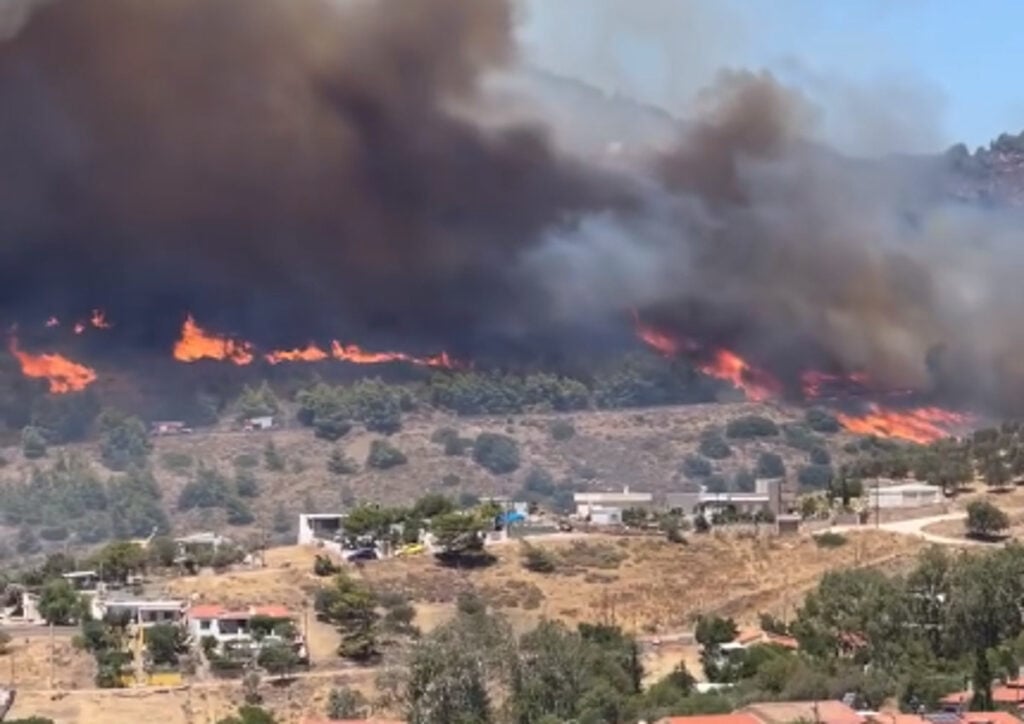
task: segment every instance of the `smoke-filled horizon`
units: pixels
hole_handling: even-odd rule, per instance
[[[639,111],[637,128],[568,92],[529,97],[529,83],[491,88],[488,80],[520,73],[511,0],[50,0],[0,21],[0,233],[0,317],[13,322],[103,307],[115,322],[118,343],[142,349],[168,350],[187,311],[209,326],[275,347],[328,338],[405,340],[411,346],[472,356],[489,344],[549,344],[551,330],[578,330],[580,335],[622,324],[631,308],[682,338],[739,349],[786,381],[811,368],[866,373],[877,385],[956,394],[964,402],[1024,410],[1024,336],[1015,326],[1024,304],[1014,273],[1024,254],[1011,211],[955,205],[948,196],[949,175],[940,159],[854,160],[830,151],[819,142],[822,108],[764,72],[726,71],[712,79],[685,124]],[[615,133],[600,150],[572,140],[578,125],[580,139]],[[667,148],[666,126],[677,139]]]

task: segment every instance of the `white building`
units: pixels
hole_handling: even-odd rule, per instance
[[[591,524],[599,526],[615,526],[622,525],[622,508],[616,507],[601,506],[591,505],[589,511],[589,518]]]
[[[938,505],[944,501],[941,488],[921,482],[909,482],[883,487],[868,487],[867,492],[867,504],[870,509],[887,509],[910,508]]]
[[[298,523],[297,544],[302,545],[316,544],[324,542],[339,542],[343,533],[345,515],[338,513],[326,513],[324,514],[300,514]]]
[[[631,492],[628,486],[620,492],[594,492],[574,493],[574,502],[576,506],[576,517],[585,518],[592,516],[592,509],[615,508],[622,510],[632,508],[648,508],[653,506],[653,495],[648,492]]]
[[[251,624],[253,619],[260,618],[294,622],[296,616],[284,606],[252,606],[245,609],[230,609],[216,604],[196,604],[187,610],[187,623],[189,634],[199,643],[205,637],[211,637],[217,640],[218,645],[252,640],[252,629]]]
[[[185,601],[174,599],[155,600],[130,598],[109,598],[101,596],[93,596],[90,603],[91,612],[94,618],[101,620],[108,616],[125,616],[134,624],[144,628],[159,624],[180,624],[184,622],[186,609]]]
[[[274,416],[259,416],[246,419],[243,428],[246,431],[262,431],[274,429]]]
[[[81,571],[74,571],[62,574],[62,578],[66,579],[77,591],[90,591],[95,590],[99,587],[100,580],[98,572],[91,570],[85,570]]]

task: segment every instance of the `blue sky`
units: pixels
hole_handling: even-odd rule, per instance
[[[687,100],[721,67],[766,68],[823,104],[835,133],[853,145],[866,139],[849,136],[855,131],[842,127],[850,115],[862,115],[855,134],[893,135],[892,143],[918,150],[941,148],[962,140],[971,148],[984,144],[1002,132],[1020,132],[1024,125],[1024,3],[1019,0],[599,0],[528,0],[523,37],[528,58],[541,64],[685,113]]]

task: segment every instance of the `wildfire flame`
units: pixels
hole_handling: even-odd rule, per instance
[[[275,365],[284,362],[318,362],[329,358],[328,353],[324,351],[313,343],[309,343],[306,348],[302,349],[282,350],[273,351],[265,355],[265,358],[270,364]]]
[[[850,433],[897,438],[921,444],[927,444],[950,436],[953,430],[970,422],[970,416],[952,412],[935,407],[925,407],[906,410],[896,410],[872,403],[865,415],[836,414],[840,422]]]
[[[447,353],[443,352],[437,355],[425,357],[417,357],[399,352],[374,352],[368,351],[355,344],[345,345],[334,339],[331,345],[331,356],[337,360],[357,364],[379,364],[395,362],[405,362],[420,366],[451,369],[456,366]]]
[[[665,357],[673,357],[679,354],[683,346],[677,339],[641,321],[637,312],[634,309],[633,314],[635,322],[636,333],[640,340]]]
[[[61,394],[82,391],[97,379],[96,372],[90,368],[72,361],[58,354],[33,354],[20,349],[16,338],[12,336],[9,343],[9,351],[18,360],[23,375],[30,378],[47,379],[50,393]]]
[[[836,392],[848,392],[851,388],[855,390],[865,390],[871,386],[868,375],[862,372],[856,372],[845,375],[827,373],[810,369],[801,374],[801,384],[804,397],[810,399],[816,399],[826,395],[831,396],[836,396]]]
[[[700,371],[712,377],[729,382],[735,387],[742,390],[750,401],[760,402],[777,397],[781,392],[781,386],[775,378],[765,371],[754,367],[737,354],[726,349],[718,349],[712,360],[699,366]]]
[[[183,325],[180,338],[175,344],[173,352],[174,358],[183,362],[194,362],[204,359],[227,361],[237,365],[248,365],[254,360],[251,343],[215,335],[207,332],[197,325],[193,317],[188,315]]]

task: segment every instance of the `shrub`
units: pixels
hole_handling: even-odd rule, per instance
[[[831,456],[827,449],[820,446],[816,446],[809,451],[809,458],[810,462],[815,465],[831,465]]]
[[[841,425],[835,415],[828,411],[821,408],[810,408],[805,414],[805,421],[808,427],[817,432],[829,434],[841,431]]]
[[[348,419],[338,416],[332,416],[330,417],[318,417],[313,424],[315,437],[332,442],[339,440],[350,432],[352,428],[352,424]]]
[[[529,544],[524,541],[521,550],[521,561],[524,568],[530,571],[538,573],[551,573],[555,571],[557,567],[556,558],[549,552],[543,549]]]
[[[325,466],[329,472],[335,475],[350,475],[358,472],[358,465],[354,460],[343,453],[337,448],[332,450]]]
[[[972,538],[989,539],[999,536],[1009,527],[1010,522],[1007,514],[990,502],[982,500],[978,500],[968,503],[966,525],[968,533]]]
[[[688,454],[684,459],[681,467],[684,474],[687,478],[694,479],[706,478],[712,474],[713,470],[712,463],[706,458],[700,455],[694,454]]]
[[[254,469],[259,467],[259,460],[257,456],[251,453],[241,453],[233,459],[233,466],[240,469]]]
[[[841,534],[829,531],[813,536],[816,545],[820,548],[837,548],[845,545],[849,540]]]
[[[563,419],[559,419],[552,422],[549,427],[549,433],[552,439],[556,441],[565,441],[570,439],[575,436],[576,430],[572,420]]]
[[[756,476],[748,469],[742,468],[735,473],[733,480],[733,486],[736,491],[749,493],[754,491],[756,487]]]
[[[184,486],[179,494],[178,510],[185,511],[195,508],[211,508],[223,506],[231,496],[231,491],[226,479],[218,470],[202,467],[198,472],[195,479]]]
[[[544,469],[535,467],[529,470],[524,479],[522,491],[526,494],[526,498],[545,498],[553,495],[556,489],[556,484],[552,475]]]
[[[169,451],[162,454],[160,460],[162,466],[166,469],[172,472],[183,475],[191,471],[194,461],[191,455],[177,451]]]
[[[226,520],[229,525],[240,526],[248,525],[254,522],[255,518],[252,512],[244,502],[237,498],[230,498],[225,505],[226,515]]]
[[[242,497],[249,498],[253,498],[258,496],[260,491],[258,481],[254,473],[249,469],[240,469],[236,471],[235,480],[235,489],[237,494]]]
[[[285,469],[285,459],[279,452],[275,444],[273,439],[268,439],[263,452],[264,462],[266,469],[275,472],[283,472]]]
[[[493,433],[482,433],[475,441],[473,449],[473,460],[489,471],[495,474],[505,474],[515,471],[520,466],[520,456],[518,444],[514,439],[505,435]]]
[[[144,423],[137,417],[129,416],[114,410],[107,410],[99,417],[99,424],[102,431],[100,446],[101,458],[105,466],[112,470],[122,471],[133,465],[140,467],[144,465],[152,448],[152,444]]]
[[[22,451],[25,458],[31,460],[39,459],[46,456],[47,452],[47,443],[42,431],[38,428],[30,426],[26,426],[22,431],[21,439]]]
[[[473,447],[474,443],[472,439],[455,436],[447,439],[444,443],[444,454],[451,457],[464,455],[467,451]]]
[[[732,450],[721,434],[714,430],[709,430],[702,434],[701,440],[698,448],[701,455],[712,460],[720,460],[728,458],[732,454]]]
[[[726,427],[726,437],[733,439],[747,439],[761,437],[770,437],[779,435],[779,429],[777,424],[767,417],[756,415],[746,415],[729,421]]]
[[[824,490],[828,489],[834,476],[834,472],[831,465],[808,465],[800,468],[798,475],[798,482],[802,488],[813,490]]]
[[[786,472],[784,463],[782,457],[776,453],[768,452],[762,452],[758,458],[756,472],[757,476],[763,478],[777,478],[784,477]]]
[[[388,441],[383,439],[372,440],[366,463],[368,467],[380,470],[385,470],[399,466],[407,463],[407,458],[404,453]]]
[[[824,439],[821,437],[812,433],[806,426],[798,424],[788,424],[783,426],[786,445],[792,448],[806,452],[808,452],[815,447],[824,444]],[[858,451],[854,443],[853,455]]]

